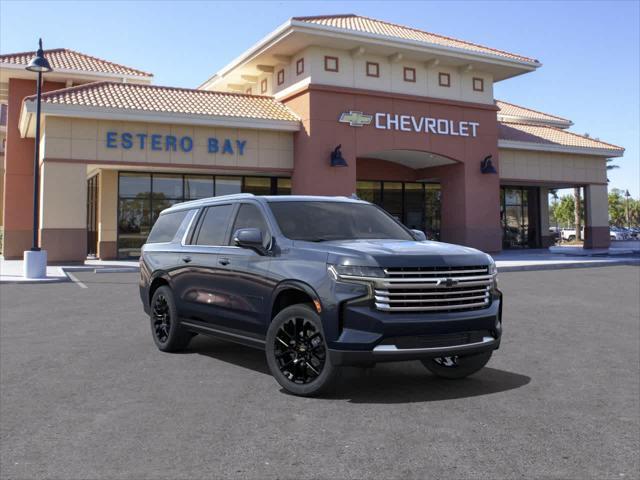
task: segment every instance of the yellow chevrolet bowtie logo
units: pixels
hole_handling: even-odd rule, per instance
[[[365,125],[369,125],[371,123],[373,116],[364,113],[359,111],[350,111],[348,112],[343,112],[339,118],[339,122],[344,123],[349,123],[350,126],[357,127],[361,127]]]

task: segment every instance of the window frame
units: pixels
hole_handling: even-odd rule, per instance
[[[373,62],[367,61],[365,67],[365,72],[367,77],[378,78],[380,78],[380,64],[377,62]],[[369,67],[375,67],[375,74],[371,73],[370,72]]]
[[[304,61],[304,57],[300,57],[296,62],[296,75],[300,75],[304,73],[304,66],[305,68]]]
[[[325,55],[324,58],[324,70],[329,72],[333,72],[335,73],[339,72],[339,58],[335,56],[329,56]],[[335,68],[329,68],[329,62],[331,61],[335,61]]]
[[[230,225],[228,222],[221,244],[217,245],[209,245],[197,243],[206,215],[206,213],[209,209],[214,207],[231,206],[232,208],[229,218],[234,218],[238,208],[236,204],[229,202],[223,202],[225,203],[220,203],[203,206],[201,207],[191,232],[187,232],[188,241],[183,246],[210,248],[216,248],[226,246],[229,240],[229,235]]]
[[[268,216],[262,207],[259,202],[245,201],[235,203],[235,208],[232,214],[233,219],[230,223],[230,228],[228,232],[228,237],[226,240],[227,244],[222,246],[241,248],[233,244],[233,236],[236,230],[235,225],[242,205],[250,205],[254,206],[262,217],[263,220],[266,227],[266,234],[268,238],[267,246],[264,248],[269,248],[273,241],[274,236],[273,233],[273,229],[270,224]]]
[[[265,94],[267,92],[268,88],[268,82],[266,78],[265,78],[261,81],[260,86],[260,88],[261,94]]]
[[[285,74],[284,69],[279,69],[276,75],[277,85],[279,86],[284,84],[285,80]]]
[[[484,92],[484,79],[479,77],[473,77],[472,80],[472,85],[473,91],[478,92]],[[479,88],[476,88],[477,83],[479,86]]]
[[[417,73],[415,68],[413,67],[404,67],[403,70],[403,78],[405,82],[416,83],[417,79]],[[408,77],[407,73],[411,72],[412,74],[412,78]]]
[[[438,84],[440,87],[449,88],[451,87],[451,74],[446,72],[438,72]]]

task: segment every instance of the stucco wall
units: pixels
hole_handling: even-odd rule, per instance
[[[293,133],[229,128],[210,128],[127,122],[117,122],[57,117],[48,117],[45,123],[43,159],[65,159],[90,161],[102,163],[115,163],[153,165],[200,166],[218,167],[231,169],[256,168],[289,169],[293,168]],[[132,148],[126,149],[119,145],[115,148],[107,148],[107,132],[116,132],[118,140],[122,133],[172,135],[177,137],[188,136],[194,140],[191,152],[178,151],[153,150],[148,136],[143,149],[135,142]],[[208,150],[208,138],[217,138],[221,144],[226,139],[230,139],[233,146],[233,154],[219,152],[211,154]],[[242,156],[236,146],[236,141],[246,141]]]
[[[312,46],[299,52],[291,58],[291,62],[284,66],[277,66],[273,74],[275,83],[278,69],[285,68],[285,81],[283,85],[276,85],[270,92],[277,93],[297,83],[305,81],[315,84],[383,91],[389,93],[397,93],[488,104],[493,104],[493,79],[491,74],[478,71],[462,71],[456,68],[439,65],[428,67],[426,63],[408,59],[402,59],[395,61],[389,57],[369,54],[354,55],[349,51]],[[338,57],[339,72],[325,71],[325,56]],[[367,76],[367,62],[376,62],[379,66],[379,77]],[[404,67],[414,68],[416,72],[416,82],[404,81]],[[450,87],[439,86],[439,72],[450,74]],[[484,80],[484,88],[482,92],[474,91],[472,80],[475,76]],[[296,70],[296,63],[300,58],[304,58],[304,73],[297,75]],[[258,91],[254,87],[254,93]]]
[[[568,154],[506,149],[500,149],[500,178],[507,180],[538,181],[561,183],[571,183],[582,184],[607,182],[605,158],[585,155]]]

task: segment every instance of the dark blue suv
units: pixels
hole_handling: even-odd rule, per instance
[[[483,368],[501,342],[501,294],[497,287],[496,268],[491,256],[471,248],[425,240],[423,232],[408,230],[382,209],[367,202],[346,198],[295,196],[259,196],[240,194],[181,203],[161,212],[141,253],[140,298],[150,318],[152,336],[160,351],[183,350],[195,334],[205,334],[265,350],[272,376],[289,392],[299,395],[316,395],[330,385],[343,365],[372,365],[381,361],[420,360],[433,374],[447,378],[463,378]]]

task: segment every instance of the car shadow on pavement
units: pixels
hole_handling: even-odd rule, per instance
[[[429,373],[419,361],[405,362],[381,363],[372,368],[363,368],[347,367],[342,370],[340,377],[331,390],[318,398],[348,400],[353,403],[388,404],[438,401],[479,396],[502,392],[526,386],[531,380],[529,376],[494,368],[486,367],[476,374],[465,379],[457,380],[440,379]],[[263,351],[228,342],[201,336],[197,336],[191,343],[185,354],[195,353],[261,373],[270,375]]]

